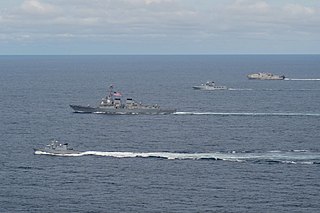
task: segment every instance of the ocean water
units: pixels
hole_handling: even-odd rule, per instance
[[[0,212],[320,212],[320,180],[320,55],[226,55],[222,56],[0,56],[0,102],[1,110],[0,133]],[[73,113],[68,104],[95,105],[104,97],[110,84],[127,97],[132,97],[146,104],[157,104],[162,107],[177,108],[177,113],[170,115],[113,115]],[[34,154],[33,148],[44,147],[53,138],[67,143],[82,153],[62,156],[58,155]],[[247,79],[245,74],[262,71],[285,75],[287,79],[283,81],[256,81]],[[193,91],[192,86],[209,80],[227,86],[230,90],[220,91]]]

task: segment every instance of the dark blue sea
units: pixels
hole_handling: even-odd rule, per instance
[[[320,212],[320,55],[215,55],[211,56],[0,56],[0,104],[1,108],[0,135],[0,212],[111,212],[185,212]],[[164,108],[177,108],[177,113],[169,115],[113,115],[73,113],[68,104],[97,105],[111,84],[125,96],[129,96],[146,104],[157,104]],[[34,155],[33,148],[41,148],[48,144],[52,138],[72,146],[83,153],[71,156]],[[270,72],[284,75],[288,78],[282,81],[247,80],[246,75],[254,72]],[[193,86],[210,80],[230,88],[223,91],[204,91],[192,90]]]

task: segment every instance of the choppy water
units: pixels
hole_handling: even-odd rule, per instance
[[[320,208],[319,200],[320,152],[320,81],[320,56],[300,55],[278,56],[0,56],[0,103],[1,109],[0,133],[1,137],[0,162],[0,212],[318,212]],[[177,113],[170,115],[124,115],[114,116],[98,114],[74,114],[68,104],[96,105],[105,94],[111,83],[126,96],[130,96],[147,104],[158,104],[163,107],[177,108]],[[68,155],[51,155],[41,152],[33,153],[33,148],[45,146],[53,138],[68,143],[81,153]],[[246,79],[246,74],[259,71],[283,74],[287,77],[285,81],[255,81]],[[219,85],[225,85],[230,89],[223,91],[194,91],[191,86],[213,79]]]

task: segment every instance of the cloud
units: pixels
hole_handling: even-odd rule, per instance
[[[260,13],[262,12],[264,13],[269,11],[270,7],[268,3],[264,1],[256,0],[235,0],[229,7],[229,9],[236,11],[248,12],[252,13],[252,12],[256,13]]]
[[[295,4],[291,4],[280,6],[282,4],[275,4],[262,0],[245,0],[223,1],[228,3],[215,4],[214,1],[206,1],[206,8],[199,5],[195,6],[196,1],[188,0],[79,0],[25,0],[20,6],[20,10],[12,10],[10,15],[5,16],[1,16],[1,22],[5,23],[13,29],[17,26],[23,29],[38,32],[56,31],[58,34],[69,33],[75,34],[82,33],[101,34],[129,33],[136,34],[174,35],[179,34],[185,36],[191,35],[218,34],[223,34],[226,30],[242,33],[246,31],[263,35],[261,28],[270,31],[279,30],[280,25],[286,24],[299,27],[301,16],[308,16],[319,17],[319,13],[313,8]],[[310,24],[316,23],[316,19],[309,17],[303,17],[310,20]],[[292,17],[299,17],[294,23]],[[46,19],[38,18],[40,16]]]
[[[151,4],[155,4],[166,3],[170,3],[174,1],[172,0],[144,0],[145,4],[148,4],[146,5]]]
[[[283,8],[286,13],[293,15],[314,15],[316,11],[315,10],[315,9],[308,7],[297,4],[287,4],[289,5],[285,5],[284,8]]]
[[[24,12],[31,14],[40,15],[47,15],[55,12],[56,11],[56,7],[54,5],[46,3],[44,3],[39,0],[27,0],[22,3],[21,8]]]
[[[276,41],[290,39],[301,41],[320,37],[320,30],[318,26],[320,19],[320,13],[316,6],[311,4],[296,4],[296,0],[286,0],[287,3],[263,0],[201,0],[200,4],[198,0],[24,0],[20,5],[0,11],[0,42],[26,42],[48,41],[53,42],[62,40],[67,41],[98,42],[121,43],[137,43],[142,47],[147,40],[150,44],[181,43],[208,46],[223,42],[236,41],[246,41],[250,42],[254,39],[262,41]]]

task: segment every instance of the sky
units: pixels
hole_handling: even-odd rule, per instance
[[[320,54],[320,0],[0,0],[0,55],[100,55],[104,55],[193,54]]]

